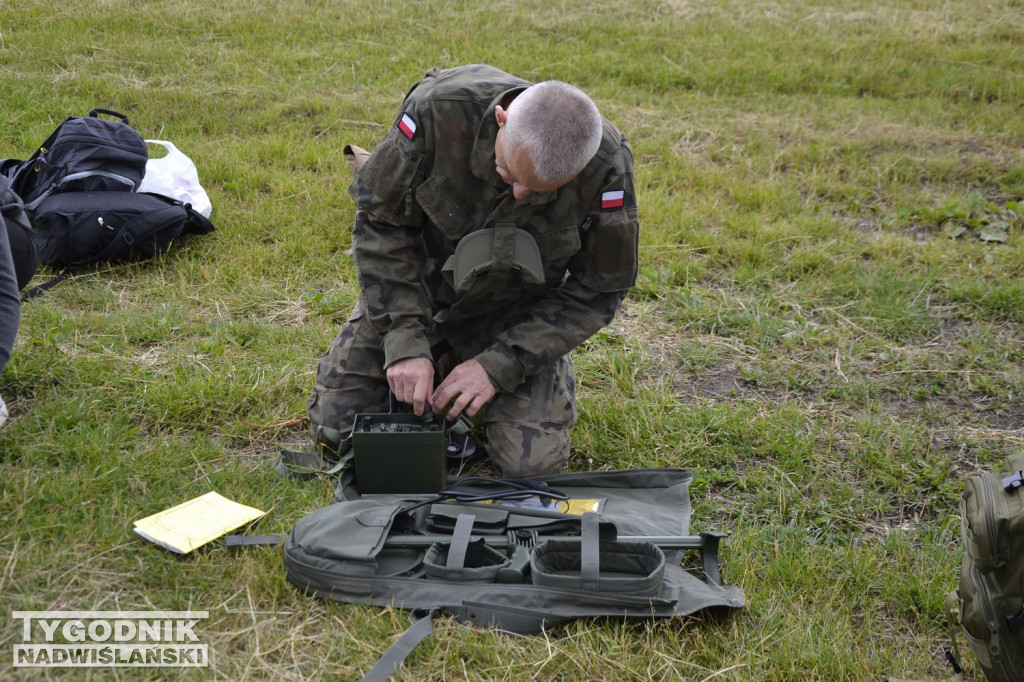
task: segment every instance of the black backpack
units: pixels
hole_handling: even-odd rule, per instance
[[[102,191],[98,192],[76,192],[53,194],[45,198],[36,209],[32,221],[41,262],[45,265],[67,268],[57,278],[27,291],[26,297],[32,297],[55,285],[76,268],[99,262],[120,262],[146,259],[166,252],[174,240],[189,234],[205,234],[214,230],[213,224],[189,205],[163,195],[148,193]]]
[[[9,159],[0,164],[0,172],[11,179],[14,191],[21,197],[30,216],[47,197],[54,193],[94,191],[113,191],[132,192],[137,190],[145,173],[149,152],[142,136],[128,124],[127,116],[105,109],[92,109],[87,117],[67,117],[26,161]],[[101,113],[116,117],[121,120],[114,121],[98,118]]]
[[[0,175],[10,179],[13,190],[22,200],[32,227],[32,235],[42,265],[66,268],[59,276],[24,293],[25,298],[33,297],[54,286],[75,269],[98,262],[118,262],[145,259],[166,252],[174,240],[188,234],[204,234],[214,230],[212,222],[188,205],[160,194],[136,192],[146,173],[149,155],[145,140],[129,123],[125,115],[106,109],[93,109],[87,117],[67,117],[27,160],[8,159],[0,162]],[[104,120],[98,114],[106,114],[120,120]]]

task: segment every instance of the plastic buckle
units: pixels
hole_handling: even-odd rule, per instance
[[[1002,479],[1002,484],[1004,489],[1008,494],[1015,491],[1024,485],[1024,472],[1018,471]]]
[[[1013,635],[1018,635],[1023,628],[1024,630],[1024,606],[1016,615],[1009,615],[1005,616],[1008,628]]]

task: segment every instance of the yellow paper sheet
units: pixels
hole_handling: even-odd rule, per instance
[[[211,492],[135,522],[135,532],[148,540],[177,553],[187,553],[237,528],[263,516],[266,512],[231,501],[215,492]]]

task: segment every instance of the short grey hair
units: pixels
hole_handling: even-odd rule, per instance
[[[601,116],[595,104],[585,93],[571,85],[558,81],[545,81],[529,87],[515,98],[508,108],[508,117],[505,127],[505,144],[511,149],[524,148],[532,162],[537,180],[542,183],[560,182],[575,177],[595,155],[601,143],[603,126]]]

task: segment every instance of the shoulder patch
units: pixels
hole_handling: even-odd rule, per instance
[[[601,208],[606,209],[622,207],[624,204],[624,190],[604,191],[601,196]]]
[[[417,125],[413,119],[407,114],[403,113],[397,125],[406,137],[411,140],[414,136],[417,129]]]

